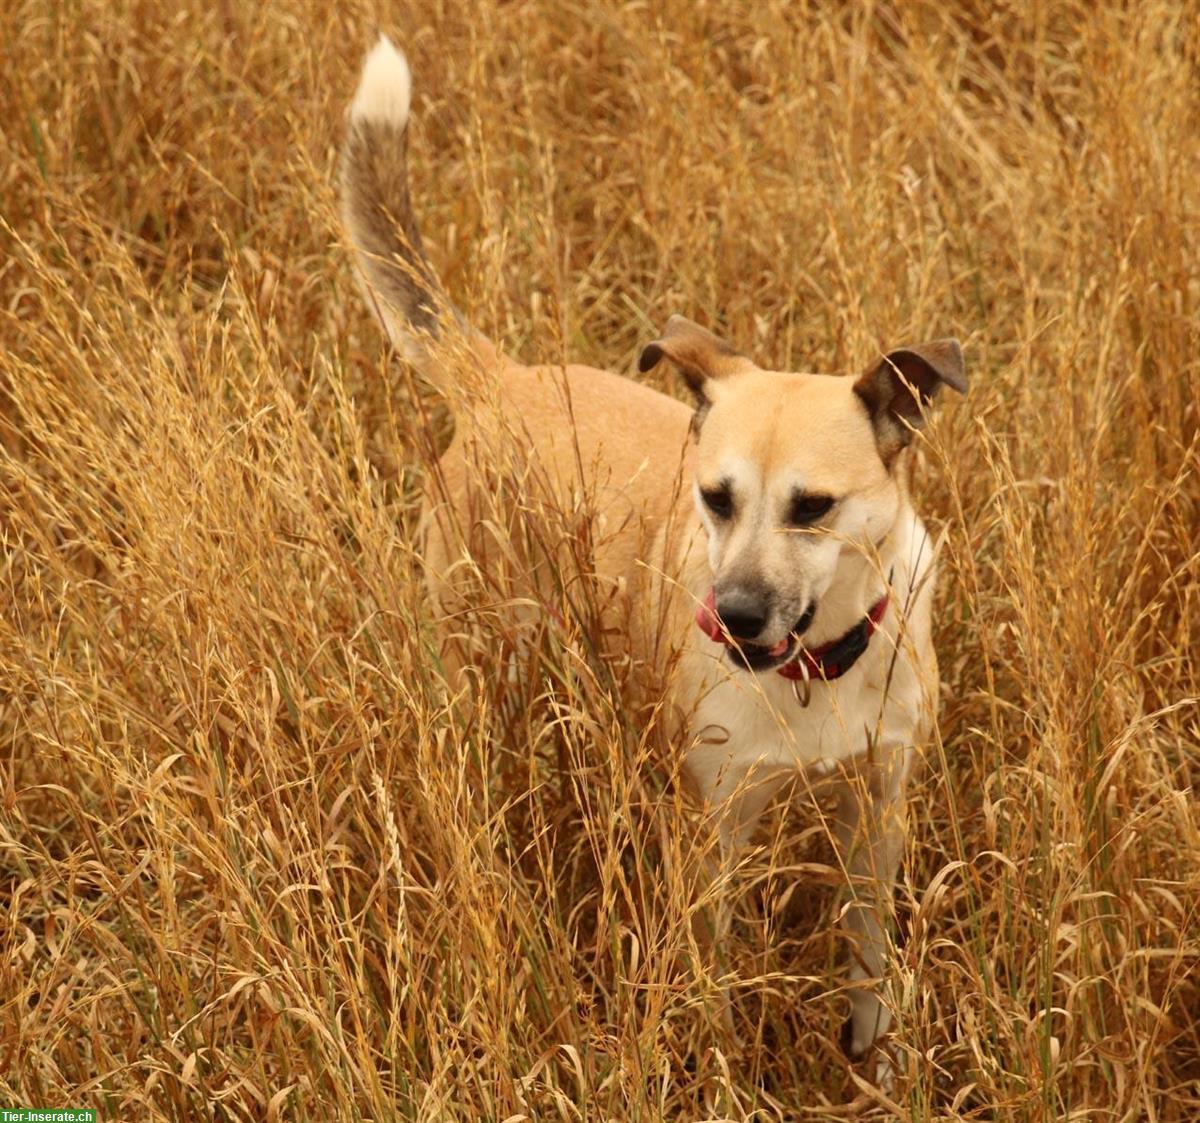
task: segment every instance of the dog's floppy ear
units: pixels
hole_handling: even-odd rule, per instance
[[[922,408],[930,402],[943,384],[965,394],[967,383],[961,347],[957,339],[947,338],[900,349],[887,354],[880,363],[863,374],[855,384],[854,391],[865,404],[873,423],[881,454],[887,462],[910,442],[913,430],[924,426]]]
[[[702,409],[711,399],[705,388],[707,383],[757,368],[753,362],[703,327],[679,315],[672,315],[669,320],[663,335],[643,348],[638,362],[639,371],[646,373],[666,357],[678,368]]]

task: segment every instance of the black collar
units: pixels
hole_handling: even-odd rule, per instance
[[[780,675],[790,680],[808,681],[812,679],[831,681],[847,673],[868,648],[869,642],[887,611],[890,599],[886,590],[882,596],[859,622],[839,638],[811,651],[802,646],[795,657],[777,670]]]

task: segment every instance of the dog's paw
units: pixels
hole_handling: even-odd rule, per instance
[[[867,1064],[867,1070],[876,1087],[886,1094],[893,1092],[895,1081],[895,1072],[891,1056],[882,1046],[878,1045],[875,1036],[866,1041],[855,1038],[854,1019],[850,1016],[843,1024],[840,1036],[840,1044],[845,1055],[853,1062],[861,1061],[869,1052],[874,1052],[874,1056]]]
[[[895,1070],[892,1059],[889,1053],[881,1048],[874,1062],[873,1080],[877,1088],[886,1095],[891,1096],[895,1090]]]

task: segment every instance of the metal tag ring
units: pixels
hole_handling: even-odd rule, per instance
[[[790,679],[795,699],[802,708],[807,708],[811,701],[812,687],[809,670],[803,652],[797,662],[800,669],[804,686],[802,695],[799,684],[800,680]]]

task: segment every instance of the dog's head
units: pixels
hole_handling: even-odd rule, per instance
[[[707,531],[716,610],[726,631],[738,642],[736,656],[753,670],[785,663],[811,623],[846,550],[870,556],[894,526],[902,506],[899,456],[923,421],[923,410],[944,383],[963,393],[966,386],[961,350],[956,340],[941,340],[893,351],[859,378],[766,371],[700,326],[675,315],[661,338],[645,346],[638,365],[644,373],[666,357],[676,365],[696,397],[697,469],[694,499]]]

